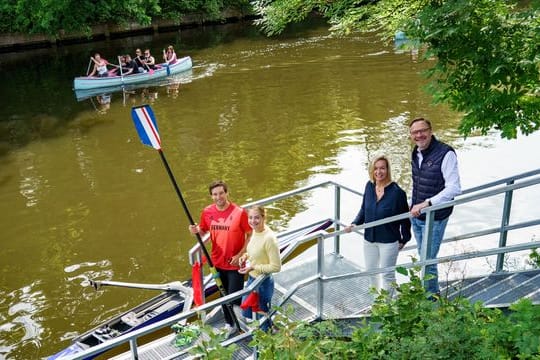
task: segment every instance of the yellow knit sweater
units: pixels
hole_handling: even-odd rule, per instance
[[[265,225],[263,232],[257,232],[253,231],[251,238],[246,249],[248,254],[249,260],[253,269],[249,274],[250,276],[255,278],[263,274],[279,272],[281,268],[281,260],[276,236],[272,230]]]

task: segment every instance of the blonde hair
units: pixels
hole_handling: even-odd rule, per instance
[[[246,210],[256,210],[260,213],[261,217],[265,218],[266,216],[266,209],[261,205],[252,205]]]
[[[369,165],[369,175],[370,179],[374,184],[375,182],[375,177],[374,175],[376,161],[377,162],[381,160],[385,161],[387,169],[387,181],[388,183],[392,182],[391,171],[390,163],[388,159],[384,154],[380,154],[380,155],[375,156],[372,160]]]

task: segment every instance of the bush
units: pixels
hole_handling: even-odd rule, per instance
[[[143,1],[121,0],[82,0],[76,1],[54,0],[43,1],[33,0],[8,0],[0,2],[0,16],[3,20],[0,24],[0,32],[17,32],[31,34],[39,33],[56,36],[61,33],[66,34],[84,31],[90,34],[91,26],[106,23],[123,24],[134,22],[143,25],[149,25],[153,19],[160,18],[179,19],[184,15],[194,13],[204,15],[210,18],[219,18],[224,9],[239,9],[244,10],[250,8],[249,0],[188,0],[184,1],[168,0],[147,0]]]
[[[338,325],[332,321],[325,321],[313,324],[288,321],[287,313],[277,316],[275,322],[275,332],[271,334],[256,331],[251,345],[258,347],[260,359],[455,359],[540,359],[540,308],[525,299],[511,306],[507,315],[498,309],[484,308],[481,303],[471,304],[467,299],[459,298],[451,301],[443,297],[435,299],[422,288],[422,281],[418,275],[419,269],[404,269],[399,267],[398,271],[409,276],[410,281],[395,287],[399,295],[395,298],[390,298],[387,292],[379,292],[372,309],[371,320],[356,328],[351,337],[344,338]]]
[[[409,282],[396,286],[398,296],[392,299],[386,291],[379,292],[373,306],[371,319],[354,328],[351,336],[344,336],[342,326],[336,321],[331,320],[312,323],[291,321],[292,307],[278,313],[273,320],[274,328],[272,332],[255,331],[251,345],[258,350],[258,358],[263,360],[322,359],[413,359],[449,359],[456,360],[465,359],[486,360],[505,359],[540,360],[540,308],[527,299],[523,299],[509,307],[508,311],[486,308],[479,302],[472,304],[464,298],[449,300],[443,297],[435,298],[424,290],[418,268],[408,270],[398,267],[399,272],[409,276]],[[231,349],[223,349],[218,341],[199,347],[199,353],[203,358],[230,359]]]

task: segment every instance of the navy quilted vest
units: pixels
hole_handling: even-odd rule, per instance
[[[439,141],[433,136],[430,144],[428,148],[422,151],[423,159],[420,169],[418,166],[417,145],[413,150],[412,155],[412,173],[413,181],[412,204],[420,203],[442,191],[445,184],[441,169],[442,162],[444,157],[448,151],[454,151],[454,149],[448,145]],[[443,220],[451,215],[453,208],[447,208],[436,211],[435,216],[435,220]],[[425,213],[418,218],[425,220]]]

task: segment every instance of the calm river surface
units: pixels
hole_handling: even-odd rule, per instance
[[[540,167],[537,135],[504,142],[495,134],[461,139],[455,130],[460,117],[442,107],[434,107],[422,89],[423,81],[419,73],[427,64],[416,63],[408,53],[396,53],[391,45],[381,44],[375,37],[356,36],[340,39],[330,37],[325,27],[298,28],[279,38],[266,38],[249,25],[236,24],[224,26],[12,54],[3,54],[0,63],[0,201],[2,250],[0,256],[0,359],[31,359],[45,357],[67,346],[71,338],[108,317],[133,306],[154,294],[141,290],[110,288],[97,292],[85,285],[88,278],[154,283],[186,279],[191,275],[186,253],[195,241],[187,232],[188,223],[156,151],[141,145],[131,121],[131,106],[151,103],[158,121],[164,152],[195,218],[210,200],[205,186],[218,177],[230,183],[232,200],[240,204],[328,179],[362,190],[367,179],[366,163],[378,150],[387,153],[393,162],[393,178],[410,192],[408,121],[419,114],[432,119],[437,135],[457,148],[464,188]],[[156,56],[167,44],[173,44],[179,55],[191,55],[194,65],[193,71],[179,79],[180,84],[163,84],[127,93],[113,93],[110,106],[100,104],[97,96],[78,102],[71,88],[73,77],[85,73],[90,55],[97,50],[111,61],[120,53],[134,53],[135,47],[149,47]],[[306,210],[329,206],[316,197],[282,205],[269,214],[278,229],[299,222]],[[525,208],[538,209],[539,195],[521,196]],[[350,222],[360,203],[353,204],[342,219]],[[463,222],[469,214],[457,212],[452,221],[457,224]],[[355,257],[361,258],[358,247],[352,244]]]

